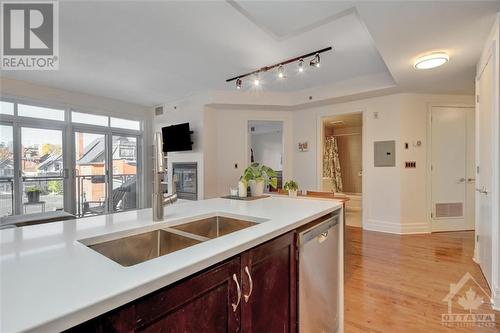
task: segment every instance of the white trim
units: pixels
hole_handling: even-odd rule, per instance
[[[424,234],[431,233],[427,223],[408,223],[392,222],[370,219],[368,219],[363,225],[363,229],[372,231],[389,233],[402,235],[409,234]]]

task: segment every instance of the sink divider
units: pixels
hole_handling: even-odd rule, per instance
[[[184,231],[168,227],[166,228],[162,228],[162,230],[185,237],[193,239],[198,241],[203,242],[210,240],[212,238],[209,238],[202,236],[194,234]]]

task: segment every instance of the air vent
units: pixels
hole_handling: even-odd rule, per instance
[[[156,107],[155,108],[155,115],[158,116],[162,115],[163,113],[163,106],[158,106]]]
[[[459,202],[457,203],[435,203],[436,218],[444,218],[459,217],[463,217],[463,203]]]

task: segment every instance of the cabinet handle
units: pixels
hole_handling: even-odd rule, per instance
[[[248,266],[245,266],[245,272],[247,275],[249,280],[250,288],[248,295],[244,295],[244,298],[246,303],[248,302],[253,290],[253,281],[249,271]]]
[[[235,312],[237,309],[240,303],[241,297],[241,289],[239,284],[238,281],[236,274],[233,274],[233,279],[236,284],[237,290],[237,300],[236,304],[234,303],[232,303],[233,312]]]

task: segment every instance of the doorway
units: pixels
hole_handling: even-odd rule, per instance
[[[282,189],[283,183],[283,154],[284,150],[283,141],[283,121],[251,120],[248,123],[249,146],[248,149],[249,159],[250,163],[257,163],[266,165],[275,171],[277,175],[277,189]]]
[[[352,226],[361,227],[362,223],[362,192],[363,146],[363,116],[360,111],[359,113],[353,113],[329,116],[322,119],[322,139],[321,150],[322,158],[321,191],[328,192],[334,192],[336,196],[346,196],[349,200],[346,204],[346,223]]]
[[[138,136],[117,134],[107,131],[91,130],[74,130],[75,172],[75,183],[76,215],[80,217],[100,215],[134,209],[138,207],[137,189],[138,185],[138,167],[137,163],[138,149]]]
[[[475,184],[475,160],[474,156],[475,114],[474,107],[459,107],[433,106],[430,111],[430,131],[431,139],[430,162],[431,185],[430,190],[431,216],[431,228],[432,232],[441,231],[451,231],[474,230],[475,220],[474,188]]]

